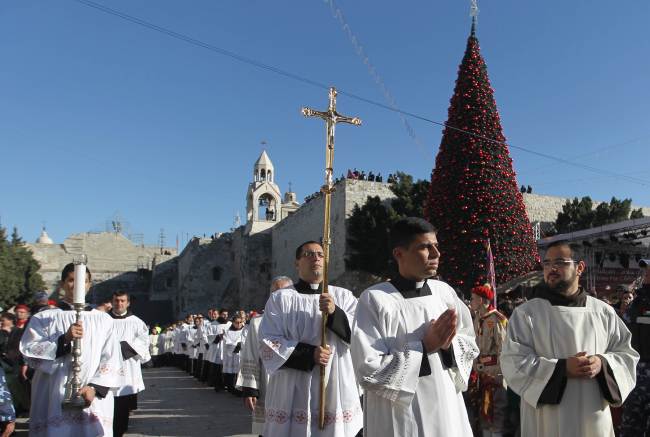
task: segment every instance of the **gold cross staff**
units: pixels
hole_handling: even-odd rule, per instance
[[[302,114],[306,117],[319,117],[326,121],[326,155],[325,184],[321,187],[321,191],[324,195],[324,199],[325,203],[324,207],[325,213],[322,245],[324,254],[323,271],[323,282],[322,293],[328,293],[328,276],[330,240],[330,223],[331,195],[334,190],[333,183],[333,170],[335,127],[337,123],[346,123],[358,126],[361,125],[361,120],[356,117],[349,117],[339,114],[336,110],[336,100],[337,92],[334,87],[330,87],[329,92],[329,107],[327,111],[319,111],[309,108],[302,108]],[[319,428],[324,430],[325,408],[325,367],[321,365],[320,372]],[[326,334],[327,312],[323,311],[322,315],[321,338],[321,347],[327,347]]]

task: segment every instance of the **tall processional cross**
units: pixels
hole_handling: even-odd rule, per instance
[[[323,261],[323,269],[322,294],[328,293],[328,275],[330,246],[331,242],[330,237],[330,227],[331,195],[334,190],[333,183],[333,177],[334,171],[333,167],[334,151],[335,129],[337,123],[345,123],[355,125],[361,125],[361,120],[356,117],[349,117],[339,114],[336,110],[336,100],[337,92],[334,87],[330,87],[329,92],[329,106],[327,111],[319,111],[306,107],[302,109],[302,114],[307,117],[318,117],[326,121],[326,150],[325,183],[320,189],[324,196],[324,221],[322,245],[324,258]],[[319,425],[320,429],[324,429],[325,407],[325,367],[321,366],[320,373]],[[327,312],[322,312],[321,340],[321,346],[326,348],[326,334]]]

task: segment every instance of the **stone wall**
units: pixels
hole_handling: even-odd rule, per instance
[[[295,278],[295,250],[299,244],[309,240],[320,241],[323,233],[324,207],[324,199],[321,195],[300,206],[296,212],[281,222],[272,229],[272,242],[273,276],[284,275]],[[395,197],[388,185],[384,183],[343,179],[336,186],[336,190],[332,195],[331,218],[331,239],[329,276],[332,280],[345,273],[345,258],[348,250],[347,245],[347,220],[351,215],[356,205],[362,206],[369,196],[378,196],[383,200],[391,199]]]
[[[156,271],[153,278],[154,288],[151,296],[171,296],[174,313],[179,319],[188,313],[205,313],[208,308],[248,309],[253,308],[262,309],[266,300],[271,276],[271,235],[268,231],[246,236],[244,227],[240,227],[231,233],[225,233],[214,239],[193,239],[177,258],[176,265],[170,265]],[[169,279],[176,273],[176,285]]]
[[[63,267],[73,261],[74,256],[82,253],[88,256],[88,266],[92,273],[93,285],[127,272],[135,272],[141,269],[151,269],[152,263],[155,257],[160,262],[172,258],[176,253],[175,248],[164,248],[164,254],[160,254],[160,248],[152,246],[139,246],[120,234],[105,232],[98,233],[87,233],[73,234],[66,239],[63,244],[26,244],[27,248],[32,251],[36,260],[40,263],[41,267],[39,271],[45,282],[48,291],[53,292],[57,287]]]
[[[562,212],[563,205],[568,201],[572,201],[574,198],[568,198],[528,193],[523,193],[523,199],[528,215],[529,220],[533,223],[539,222],[546,223],[555,222],[557,217],[558,213]],[[643,213],[646,217],[650,216],[650,207],[641,207]],[[599,205],[603,201],[594,201],[594,208]],[[632,206],[632,209],[636,209],[641,208],[638,206]]]

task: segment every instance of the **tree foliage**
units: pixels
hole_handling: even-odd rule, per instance
[[[430,198],[427,202],[427,215],[431,223],[439,229],[438,238],[442,253],[438,272],[444,280],[454,287],[466,290],[486,282],[488,270],[486,244],[489,240],[492,249],[497,285],[536,270],[538,261],[538,252],[521,193],[519,189],[487,70],[473,27],[467,42],[466,51],[458,71],[458,76],[448,112],[448,117],[432,174]]]
[[[409,216],[424,217],[424,206],[429,190],[429,182],[425,180],[414,181],[413,177],[402,172],[396,172],[396,181],[389,185],[396,197],[389,201],[383,201],[377,196],[368,196],[366,203],[362,206],[356,205],[348,222],[348,244],[351,250],[351,254],[346,261],[348,269],[361,270],[381,276],[388,274],[391,270],[392,256],[389,251],[388,235],[390,228],[398,219]]]
[[[632,199],[627,199],[619,200],[613,196],[609,203],[605,202],[601,203],[594,209],[593,202],[590,197],[587,196],[580,199],[567,200],[557,218],[555,224],[555,228],[558,233],[564,233],[601,226],[626,220],[629,218],[642,218],[643,214],[640,208],[632,211],[631,209]]]
[[[7,234],[4,228],[0,227],[0,307],[7,308],[17,303],[31,303],[34,293],[44,289],[44,283],[38,271],[40,267],[39,263],[34,259],[33,254],[24,245],[24,243],[20,237],[16,228],[13,229],[11,240],[7,240]]]

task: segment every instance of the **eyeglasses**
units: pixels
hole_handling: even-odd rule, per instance
[[[321,259],[324,258],[324,253],[319,251],[303,251],[301,255],[302,257],[313,258],[317,258]]]
[[[548,269],[553,268],[559,269],[568,267],[571,263],[575,263],[578,261],[571,259],[558,259],[554,260],[544,260],[542,263],[544,269]]]

